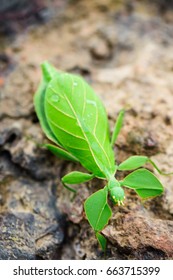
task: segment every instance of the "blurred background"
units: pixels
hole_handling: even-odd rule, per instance
[[[133,191],[126,190],[125,207],[114,208],[114,215],[109,225],[105,228],[104,233],[108,240],[107,254],[103,255],[83,214],[83,202],[98,186],[97,179],[91,184],[81,184],[76,199],[70,200],[71,196],[62,186],[60,178],[71,170],[80,170],[80,166],[57,159],[46,150],[40,147],[40,143],[46,142],[34,110],[33,97],[41,78],[40,64],[46,60],[61,70],[82,75],[93,87],[104,103],[107,111],[111,130],[121,108],[127,108],[124,127],[115,147],[118,163],[125,159],[130,155],[141,154],[150,156],[164,171],[171,171],[173,164],[173,6],[173,0],[92,0],[0,0],[0,181],[0,259],[166,259],[173,258],[173,177],[159,177],[166,189],[163,196],[142,204]]]

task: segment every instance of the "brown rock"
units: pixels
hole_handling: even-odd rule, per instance
[[[100,38],[96,38],[92,39],[89,45],[90,51],[91,54],[93,58],[98,59],[106,59],[110,58],[111,54],[111,48],[106,40],[104,40]]]
[[[106,237],[121,250],[126,251],[131,254],[137,258],[145,259],[151,257],[147,257],[148,251],[153,259],[159,259],[164,257],[173,258],[173,221],[149,218],[141,216],[135,216],[131,214],[128,214],[121,220],[116,221],[116,223],[110,225],[105,228],[103,232]]]

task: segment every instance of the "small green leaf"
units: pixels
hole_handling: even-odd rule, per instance
[[[132,156],[130,157],[120,164],[117,169],[118,170],[122,171],[127,170],[131,170],[136,169],[142,166],[148,161],[148,157],[144,156]]]
[[[152,173],[146,169],[142,168],[143,169],[139,169],[133,172],[127,176],[121,181],[120,180],[121,185],[135,190],[140,197],[145,199],[151,197],[158,196],[156,195],[161,195],[163,191],[163,187],[159,180],[155,177],[153,173]]]
[[[111,146],[113,146],[114,145],[116,141],[120,131],[122,127],[124,118],[125,111],[126,110],[122,109],[119,114],[116,121],[113,132],[111,140]]]
[[[168,176],[173,174],[173,172],[167,173],[165,173],[159,169],[157,165],[149,158],[145,156],[132,156],[130,157],[119,165],[117,168],[117,170],[123,171],[127,170],[131,170],[136,169],[140,167],[141,167],[148,162],[148,163],[152,164],[153,167],[157,170],[159,174],[163,175]]]
[[[85,201],[84,206],[85,212],[89,222],[92,228],[96,231],[100,231],[105,227],[109,220],[112,214],[112,212],[108,204],[107,203],[107,198],[108,192],[106,188],[105,188],[98,191],[93,194]]]
[[[103,251],[107,250],[106,249],[107,241],[106,239],[101,233],[97,232],[96,233],[96,237]]]
[[[77,184],[86,182],[92,179],[94,176],[95,175],[86,173],[75,171],[73,172],[72,172],[66,175],[62,178],[62,182],[65,184]]]
[[[45,147],[49,150],[56,156],[63,159],[72,161],[77,162],[78,162],[77,158],[76,158],[68,152],[57,146],[50,144],[45,144]]]

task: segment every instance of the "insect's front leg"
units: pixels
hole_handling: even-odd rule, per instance
[[[93,174],[91,174],[75,171],[72,172],[66,175],[61,179],[64,186],[65,187],[69,190],[73,192],[76,192],[76,190],[71,187],[67,186],[70,185],[84,183],[88,181],[89,181],[95,177],[95,175]]]

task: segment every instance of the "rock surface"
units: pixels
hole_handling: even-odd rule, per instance
[[[156,259],[173,258],[173,239],[172,235],[173,231],[173,221],[150,218],[151,217],[135,216],[133,214],[129,214],[119,219],[112,224],[107,226],[103,231],[106,237],[117,247],[120,252],[124,252],[128,255],[130,255],[137,259]]]

